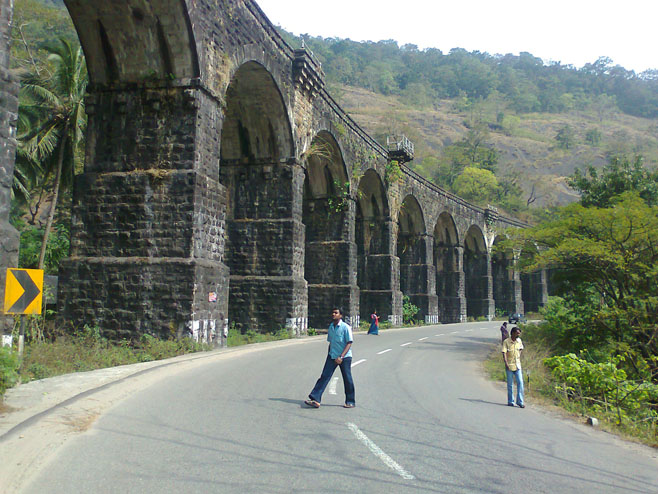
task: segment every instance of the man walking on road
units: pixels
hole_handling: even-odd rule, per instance
[[[336,367],[340,366],[346,398],[344,408],[355,408],[355,389],[351,373],[352,354],[351,349],[353,338],[351,327],[342,321],[342,311],[336,307],[332,312],[333,321],[329,327],[327,339],[329,343],[329,349],[322,373],[315,386],[309,395],[309,399],[304,402],[307,405],[314,408],[319,408],[320,406],[322,395],[334,372]]]
[[[508,406],[515,406],[513,391],[513,381],[516,379],[517,390],[516,403],[520,408],[525,408],[524,401],[524,387],[520,356],[524,347],[520,337],[521,331],[518,327],[513,327],[510,333],[510,337],[505,340],[502,345],[502,351],[506,369],[508,402]]]

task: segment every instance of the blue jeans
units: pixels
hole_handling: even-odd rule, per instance
[[[520,369],[513,371],[506,369],[508,400],[509,405],[515,404],[513,392],[513,382],[516,378],[517,389],[516,405],[524,405],[524,387],[522,370]]]
[[[332,376],[338,364],[328,355],[321,375],[308,397],[320,403],[322,395]],[[340,368],[344,384],[344,388],[346,397],[345,403],[355,405],[355,389],[351,371],[352,357],[347,357],[342,360]]]

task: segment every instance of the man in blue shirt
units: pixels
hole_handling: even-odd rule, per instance
[[[333,321],[329,327],[327,339],[329,342],[329,348],[328,353],[322,373],[315,386],[309,395],[309,399],[304,402],[307,406],[319,409],[322,395],[334,372],[336,367],[339,365],[343,379],[346,398],[344,408],[355,408],[355,390],[351,372],[352,355],[351,348],[353,341],[352,331],[349,325],[342,321],[342,311],[335,307],[332,312]]]

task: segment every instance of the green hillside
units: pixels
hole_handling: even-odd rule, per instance
[[[500,124],[498,116],[506,101],[481,101],[465,107],[460,100],[438,100],[427,108],[408,106],[397,96],[386,96],[363,89],[349,86],[336,86],[332,92],[343,107],[363,128],[381,142],[385,142],[385,135],[402,132],[413,140],[416,146],[416,160],[409,165],[418,172],[444,186],[437,178],[434,163],[441,158],[445,147],[464,138],[475,122],[484,122],[488,130],[487,144],[500,152],[496,175],[510,180],[519,185],[523,192],[523,202],[527,203],[534,189],[535,205],[550,205],[563,204],[577,199],[576,193],[566,185],[565,178],[573,173],[575,169],[593,165],[600,168],[614,156],[644,155],[646,165],[655,165],[658,161],[658,120],[627,115],[614,108],[606,108],[603,113],[588,109],[556,113],[505,113]],[[566,125],[573,129],[573,143],[566,149],[560,146],[555,136]],[[588,132],[599,131],[598,139],[588,138]]]
[[[556,64],[547,65],[530,53],[495,55],[456,48],[445,54],[436,49],[419,50],[415,45],[400,46],[394,41],[364,42],[306,37],[304,42],[323,66],[329,91],[365,130],[383,143],[387,134],[403,132],[414,141],[417,153],[411,167],[434,182],[457,193],[464,192],[460,177],[466,168],[479,173],[481,193],[472,193],[467,199],[480,204],[495,204],[511,214],[523,215],[527,204],[545,206],[563,204],[576,199],[575,193],[566,186],[565,179],[577,169],[592,165],[599,167],[615,157],[631,158],[641,154],[649,168],[658,164],[658,70],[637,74],[602,58],[580,68]],[[16,0],[12,52],[14,67],[30,69],[45,62],[41,46],[58,37],[75,38],[75,32],[61,0]],[[302,40],[280,29],[283,37],[295,48],[301,46]],[[483,179],[496,181],[486,192]]]

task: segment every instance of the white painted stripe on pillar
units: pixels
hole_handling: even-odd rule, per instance
[[[387,349],[382,351],[381,351],[376,354],[379,355],[386,353],[390,351],[392,351],[392,349]]]
[[[412,480],[416,478],[407,471],[382,450],[372,441],[353,423],[347,423],[348,428],[352,431],[359,441],[363,443],[371,452],[398,475],[407,480]]]

